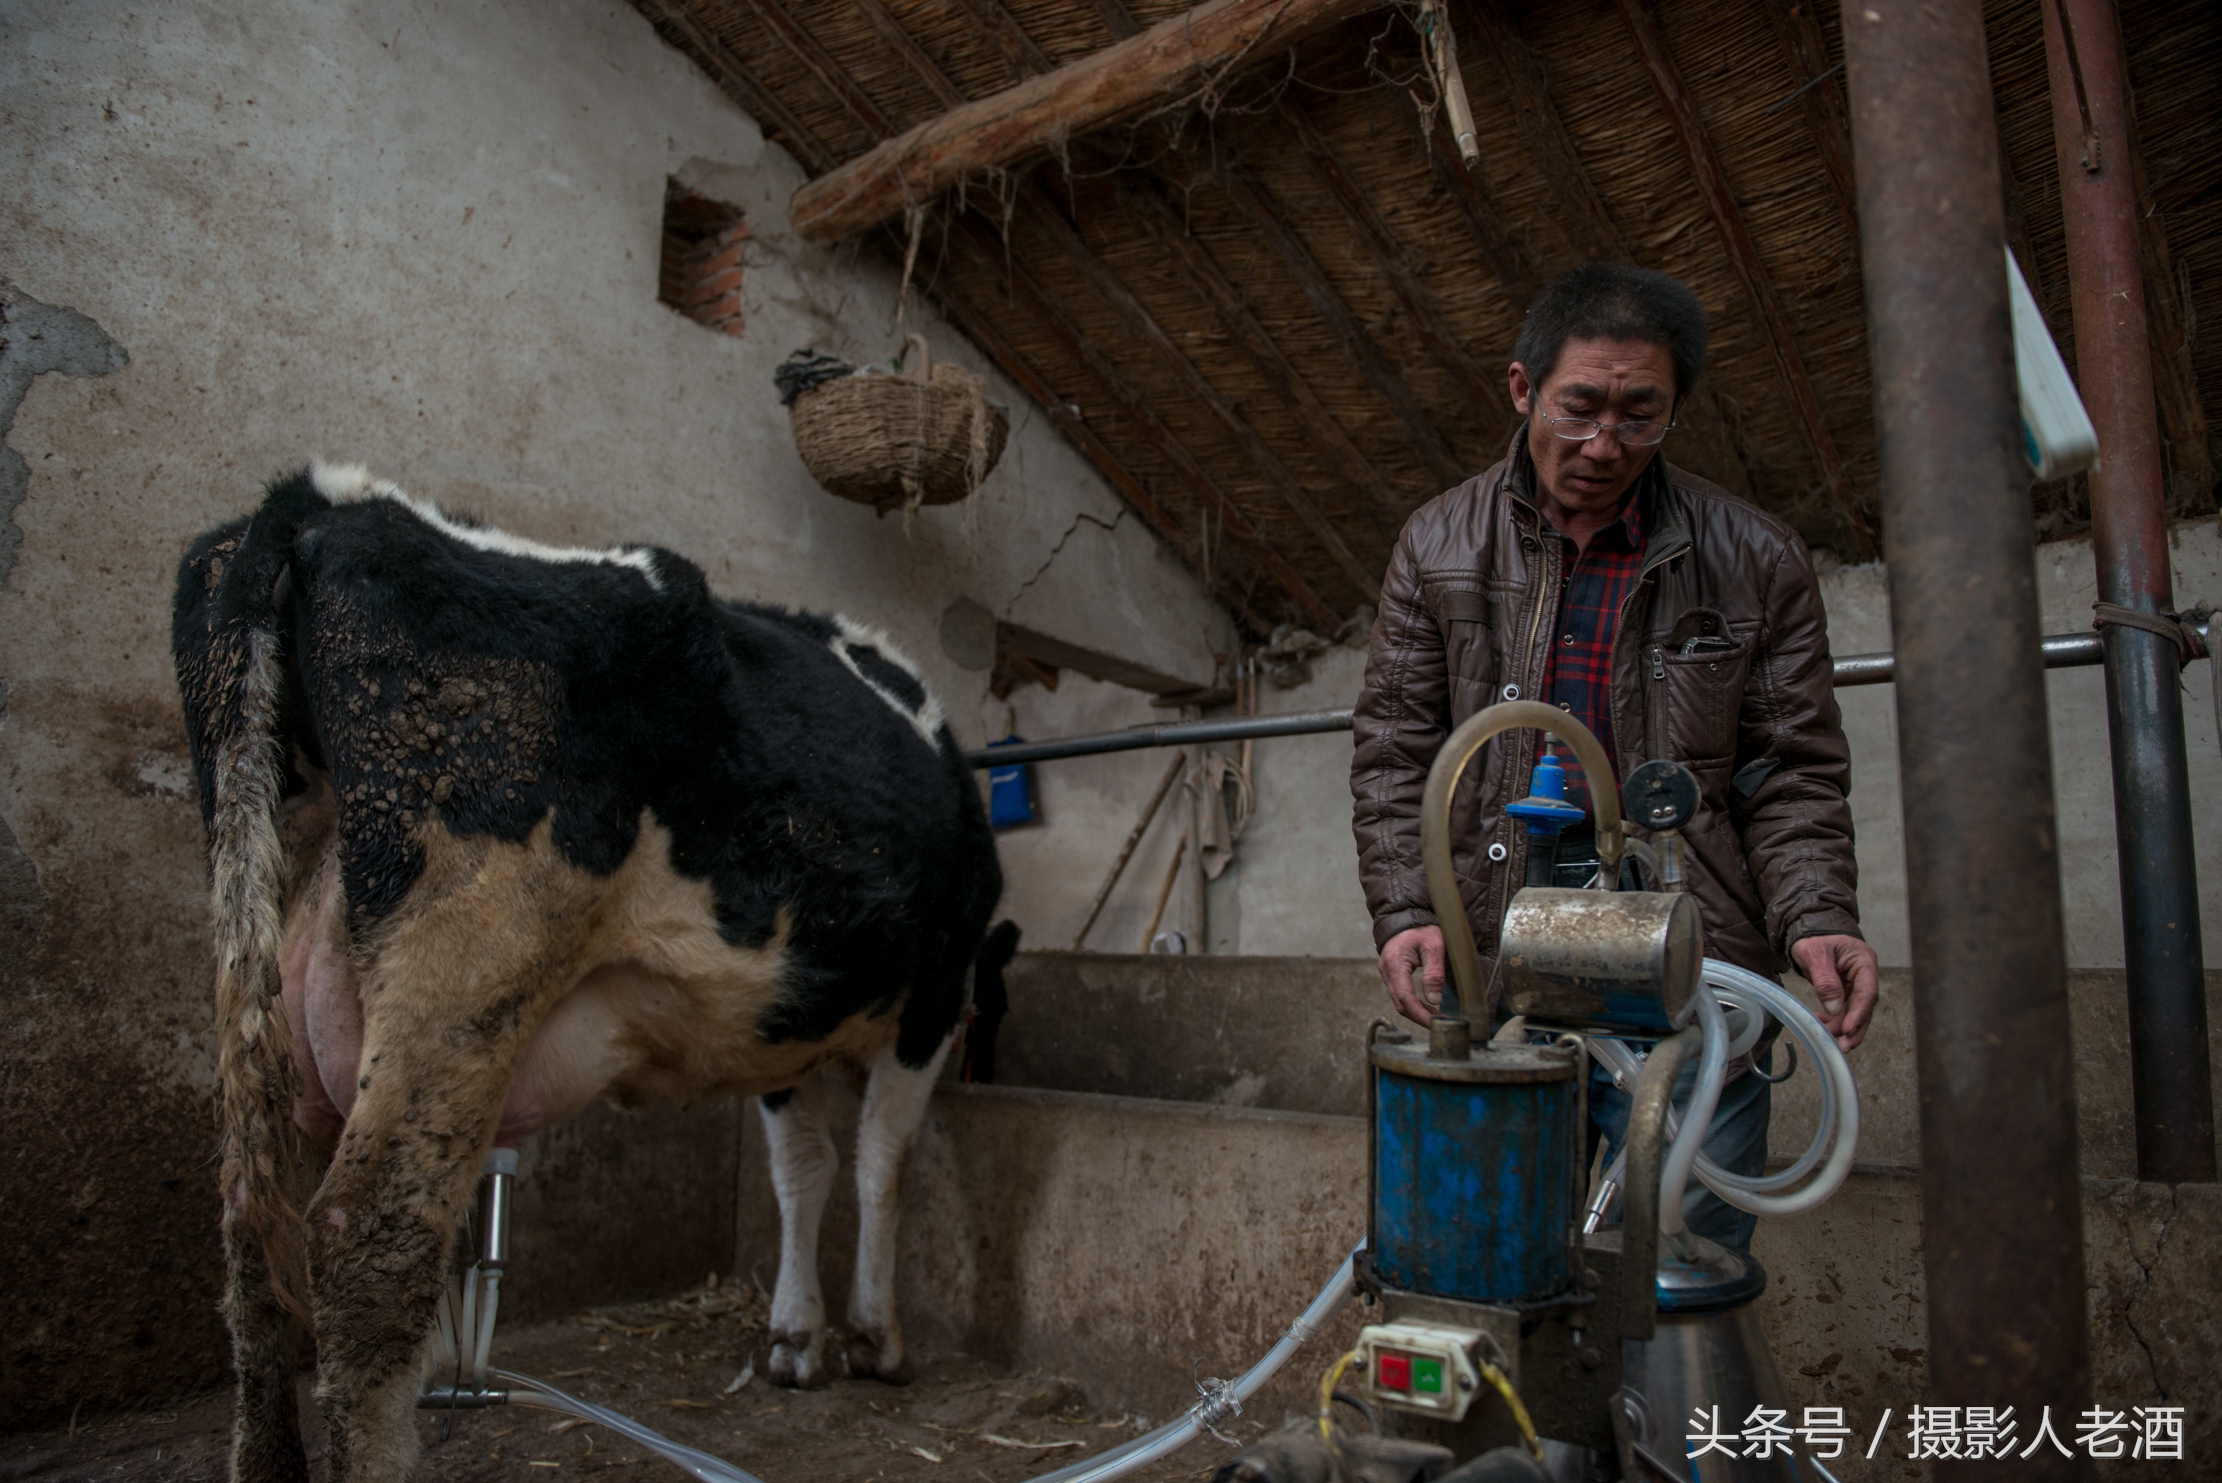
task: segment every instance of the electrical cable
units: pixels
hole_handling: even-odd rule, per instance
[[[1527,1410],[1509,1379],[1500,1368],[1491,1362],[1484,1360],[1479,1363],[1480,1374],[1499,1392],[1510,1410],[1528,1448],[1538,1463],[1543,1462],[1544,1456],[1537,1432]]]
[[[1322,1376],[1319,1387],[1318,1425],[1323,1440],[1333,1442],[1333,1424],[1332,1411],[1336,1387],[1353,1362],[1358,1358],[1359,1352],[1354,1349],[1345,1353],[1332,1363]]]

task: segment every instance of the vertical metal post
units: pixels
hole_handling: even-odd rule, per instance
[[[1204,849],[1208,840],[1204,765],[1205,747],[1197,745],[1187,749],[1190,796],[1190,830],[1194,846],[1184,867],[1188,872],[1183,918],[1187,953],[1197,955],[1209,954],[1207,878],[1205,870]]]
[[[2080,390],[2097,432],[2101,460],[2088,476],[2100,599],[2149,614],[2174,608],[2144,281],[2141,273],[2125,75],[2114,0],[2043,0]],[[2161,634],[2113,625],[2103,635],[2116,821],[2139,1178],[2166,1182],[2213,1181],[2217,1175],[2200,916],[2176,648]]]
[[[2049,1404],[2056,1428],[2087,1404],[2090,1378],[2073,1077],[2052,786],[2026,468],[2021,457],[2005,272],[2001,169],[1981,0],[1861,0],[1843,9],[1895,645],[1921,1112],[1921,1177],[1930,1395],[1941,1405],[2010,1404],[2034,1423]],[[2019,1464],[2029,1478],[2088,1478],[2090,1463],[2045,1451]]]

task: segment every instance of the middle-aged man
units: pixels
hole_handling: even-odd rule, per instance
[[[1524,419],[1503,461],[1423,506],[1404,527],[1390,562],[1355,721],[1354,828],[1383,981],[1400,1012],[1423,1025],[1440,999],[1446,957],[1421,866],[1420,804],[1429,766],[1452,728],[1497,700],[1541,699],[1567,709],[1597,736],[1622,777],[1644,759],[1671,758],[1696,775],[1702,799],[1683,836],[1709,954],[1772,976],[1791,959],[1816,989],[1827,1029],[1847,1051],[1861,1041],[1878,993],[1876,955],[1858,934],[1847,750],[1834,697],[1824,615],[1805,544],[1782,522],[1666,462],[1658,452],[1705,361],[1704,309],[1677,279],[1633,267],[1592,263],[1556,279],[1530,306],[1508,372],[1513,403]],[[1527,794],[1539,738],[1519,731],[1491,745],[1470,769],[1453,811],[1453,860],[1488,972],[1503,911],[1526,874],[1527,832],[1504,808]],[[1770,1086],[1745,1063],[1733,1065],[1705,1151],[1734,1173],[1763,1171]],[[1756,1223],[1692,1181],[1685,1214],[1691,1229],[1743,1250]],[[1590,1086],[1593,1123],[1615,1146],[1625,1134],[1629,1099],[1598,1074]],[[1569,833],[1560,844],[1557,883],[1581,885],[1597,872],[1594,836]]]

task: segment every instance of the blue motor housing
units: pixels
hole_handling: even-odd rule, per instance
[[[1576,1286],[1574,1230],[1582,1134],[1578,1051],[1551,1045],[1476,1049],[1462,1059],[1432,1059],[1425,1045],[1383,1039],[1370,1050],[1374,1080],[1372,1262],[1377,1277],[1394,1288],[1475,1302],[1517,1305],[1562,1296]]]

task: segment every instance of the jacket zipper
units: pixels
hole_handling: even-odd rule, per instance
[[[1529,628],[1523,654],[1517,671],[1521,677],[1523,698],[1540,700],[1541,675],[1536,666],[1536,644],[1543,609],[1550,589],[1552,557],[1545,544],[1538,515],[1538,531],[1531,536],[1539,574]],[[1515,839],[1514,848],[1508,848],[1506,860],[1495,867],[1498,875],[1491,894],[1500,914],[1509,898],[1509,883],[1516,868],[1524,875],[1526,843],[1524,831],[1508,830]],[[1508,795],[1518,790],[1520,777],[1531,773],[1542,744],[1538,737],[1524,729],[1510,757],[1511,766],[1501,785]]]
[[[1534,670],[1537,639],[1542,611],[1547,599],[1554,562],[1540,534],[1535,537],[1538,560],[1542,568],[1541,579],[1537,586],[1535,602],[1520,671],[1531,689],[1540,689],[1541,673]],[[1540,695],[1531,695],[1527,698],[1541,699]]]
[[[1640,573],[1636,590],[1624,604],[1616,633],[1623,631],[1637,594],[1643,594],[1648,583],[1650,591],[1645,599],[1647,617],[1657,604],[1657,586],[1653,573],[1688,549],[1688,541],[1668,549],[1648,552]],[[1665,757],[1665,734],[1662,693],[1645,699],[1647,761]],[[1652,680],[1655,684],[1664,682],[1663,646],[1652,645]],[[1611,713],[1616,745],[1624,734],[1623,723],[1608,687],[1608,708]]]

